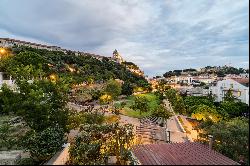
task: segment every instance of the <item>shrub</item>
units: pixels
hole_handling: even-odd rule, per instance
[[[104,115],[96,111],[95,112],[87,113],[84,114],[84,122],[83,120],[82,124],[86,123],[84,124],[101,124],[103,123],[105,119]]]
[[[40,132],[36,132],[33,130],[27,133],[22,142],[23,142],[23,148],[25,148],[25,150],[29,151],[33,160],[41,163],[42,162],[49,160],[57,151],[61,149],[62,146],[65,141],[64,136],[64,132],[62,128],[58,127],[58,125],[54,126],[56,127],[50,127]]]
[[[106,104],[112,101],[112,96],[108,95],[109,94],[105,94],[101,96],[100,96],[99,100],[101,104]]]
[[[116,123],[115,124],[101,125],[86,125],[81,128],[79,134],[76,139],[75,143],[70,147],[70,160],[68,164],[77,165],[102,165],[107,164],[107,160],[108,156],[117,156],[117,165],[124,165],[126,162],[131,160],[131,157],[129,151],[133,142],[134,135],[133,132],[133,126],[129,124],[123,125],[121,126]]]
[[[150,111],[149,110],[148,101],[146,97],[144,96],[136,96],[134,102],[134,103],[131,107],[132,109],[137,110],[144,112]]]

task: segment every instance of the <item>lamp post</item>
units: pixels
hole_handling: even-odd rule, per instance
[[[6,53],[6,50],[4,48],[0,48],[0,53],[2,54]]]
[[[6,50],[4,48],[0,48],[0,58],[1,60],[2,56],[4,56],[5,53],[6,55]]]

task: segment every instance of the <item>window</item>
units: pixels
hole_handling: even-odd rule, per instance
[[[241,95],[241,91],[238,91],[238,97],[242,96]]]
[[[233,84],[230,84],[230,88],[233,88]]]

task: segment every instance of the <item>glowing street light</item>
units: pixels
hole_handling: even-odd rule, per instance
[[[0,48],[0,60],[2,57],[3,56],[6,54],[6,50],[4,48]]]
[[[3,48],[0,48],[0,54],[5,54],[6,52],[7,51]]]
[[[57,77],[56,76],[55,74],[51,74],[49,77],[52,82],[56,82]]]
[[[74,72],[76,70],[73,68],[69,67],[67,68],[71,71],[69,72]]]

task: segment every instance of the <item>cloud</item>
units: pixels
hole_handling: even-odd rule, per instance
[[[249,47],[249,2],[246,0],[237,1],[233,0],[213,0],[209,1],[205,0],[156,0],[59,0],[45,0],[41,1],[37,0],[1,0],[0,11],[0,36],[22,39],[55,45],[71,49],[95,53],[106,56],[112,56],[113,49],[117,49],[127,61],[132,61],[139,65],[150,76],[156,74],[160,75],[169,70],[200,67],[208,65],[222,65],[231,63],[237,67],[247,67],[248,63]]]

